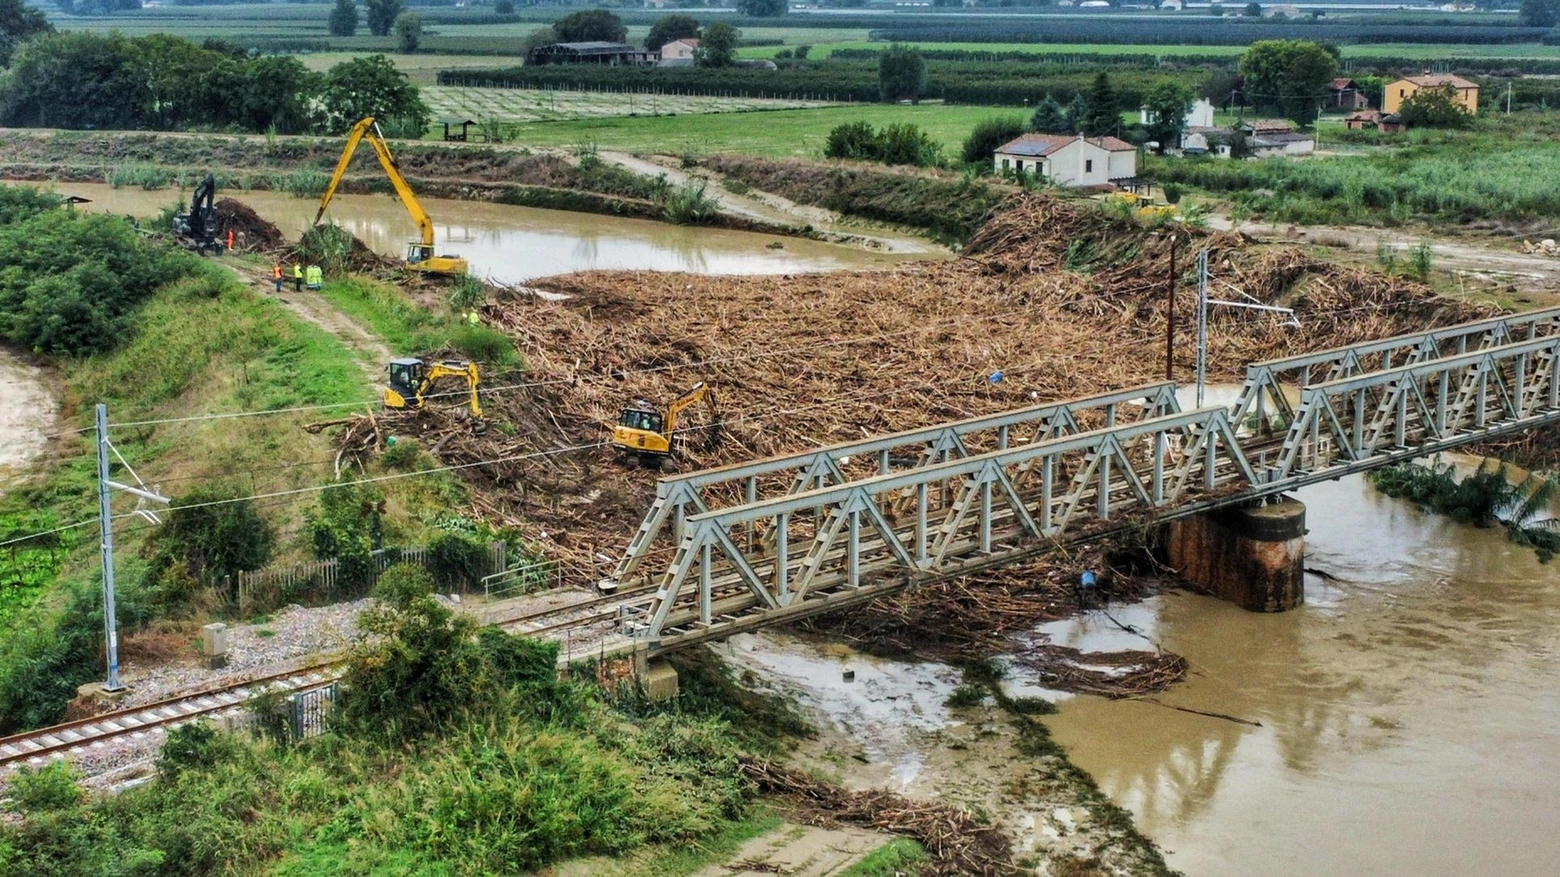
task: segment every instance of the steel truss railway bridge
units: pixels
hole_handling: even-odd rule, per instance
[[[1182,410],[1168,381],[661,479],[655,501],[603,589],[648,590],[652,598],[623,604],[623,629],[646,655],[853,605],[914,585],[1021,561],[1073,541],[1273,496],[1298,487],[1560,422],[1560,307],[1251,364],[1234,405]]]

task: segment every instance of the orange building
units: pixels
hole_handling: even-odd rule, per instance
[[[1385,85],[1382,110],[1388,114],[1399,113],[1403,101],[1421,89],[1428,88],[1443,88],[1449,86],[1454,90],[1454,98],[1472,114],[1477,114],[1479,86],[1471,81],[1449,74],[1427,74],[1409,77]]]

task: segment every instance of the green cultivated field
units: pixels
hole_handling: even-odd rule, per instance
[[[1141,54],[1164,57],[1191,56],[1227,56],[1233,58],[1244,52],[1245,47],[1212,45],[1180,46],[1157,44],[1110,44],[926,42],[909,44],[924,50],[956,50],[993,53],[1024,52],[1047,55],[1068,54],[1101,54],[1112,55]],[[1541,59],[1560,58],[1560,45],[1519,44],[1487,45],[1369,44],[1341,46],[1344,58],[1393,56],[1411,60],[1436,60],[1448,57],[1517,59],[1534,58]],[[839,40],[837,30],[835,39],[813,43],[809,58],[827,58],[836,50],[882,50],[888,43],[863,40]],[[785,46],[759,46],[740,49],[737,55],[748,58],[772,58],[777,51],[809,42],[777,28],[775,35],[787,41]]]
[[[835,105],[821,102],[751,98],[733,98],[709,96],[679,96],[527,89],[477,88],[427,86],[422,89],[423,98],[436,117],[462,117],[478,121],[525,122],[573,121],[618,117],[750,112],[816,108]]]
[[[770,157],[820,157],[829,130],[840,124],[863,120],[877,126],[903,121],[921,126],[947,153],[954,154],[978,120],[1001,115],[1024,117],[1018,109],[924,104],[917,106],[859,105],[800,110],[651,117],[608,118],[591,120],[526,123],[514,127],[514,141],[530,146],[570,146],[593,139],[601,148],[652,153],[706,153],[731,152]]]

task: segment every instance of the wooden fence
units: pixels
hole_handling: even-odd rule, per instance
[[[270,611],[290,603],[322,603],[361,598],[368,594],[386,569],[397,563],[411,563],[427,568],[428,553],[425,547],[379,549],[372,553],[372,574],[365,580],[350,581],[340,573],[338,559],[321,560],[238,573],[236,596],[240,615]],[[481,579],[506,572],[508,545],[502,541],[489,542],[484,565],[476,581],[459,583],[462,592],[483,585]],[[230,582],[225,593],[234,593]]]

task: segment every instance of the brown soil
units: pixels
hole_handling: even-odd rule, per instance
[[[268,252],[280,247],[285,243],[285,237],[277,226],[261,217],[247,205],[231,198],[223,198],[215,203],[222,233],[232,232],[235,250]]]

